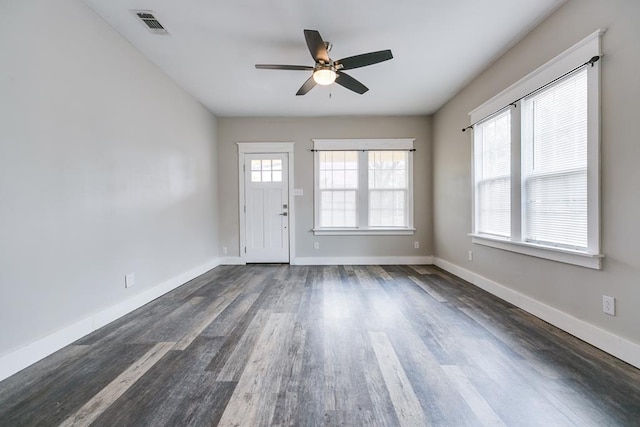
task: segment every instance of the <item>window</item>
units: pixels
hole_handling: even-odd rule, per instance
[[[523,147],[523,188],[524,240],[531,242],[586,251],[588,245],[587,208],[588,187],[587,178],[587,131],[588,127],[587,108],[587,69],[583,69],[577,73],[550,87],[523,100],[523,127],[522,131]]]
[[[282,182],[282,160],[276,159],[264,159],[262,160],[251,160],[251,182]]]
[[[476,230],[481,233],[505,237],[510,237],[511,233],[511,144],[510,111],[506,111],[479,124],[475,127],[476,135],[475,182],[476,206]]]
[[[358,153],[354,151],[327,151],[319,153],[320,225],[322,227],[357,227],[356,195],[358,190]]]
[[[369,224],[374,227],[407,227],[408,212],[408,161],[409,151],[369,151],[368,156],[369,173],[368,178],[369,200]]]
[[[600,54],[600,32],[597,32],[511,87],[471,113],[474,131],[473,176],[474,206],[472,242],[530,255],[597,269],[601,268],[599,210],[599,61],[579,67],[587,59]],[[476,120],[502,103],[508,106],[485,118]],[[575,70],[558,80],[559,71]]]
[[[412,189],[412,160],[413,140],[404,139],[382,140],[314,140],[315,162],[315,234],[413,234]]]

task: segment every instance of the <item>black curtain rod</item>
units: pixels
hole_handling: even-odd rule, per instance
[[[351,151],[359,151],[363,152],[370,151],[407,151],[414,152],[417,150],[415,149],[321,149],[313,149],[309,150],[312,152],[331,151],[338,151],[342,152]]]
[[[597,56],[593,56],[590,60],[580,65],[558,77],[521,97],[502,107],[492,113],[487,115],[468,126],[462,129],[462,132],[466,132],[466,130],[471,129],[478,123],[484,120],[488,117],[492,116],[512,106],[515,107],[517,102],[539,91],[561,79],[568,75],[585,66],[590,65],[592,66],[602,57],[598,55]]]

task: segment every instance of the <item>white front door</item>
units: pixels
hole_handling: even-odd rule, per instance
[[[246,253],[245,258],[247,263],[289,263],[289,206],[288,183],[288,153],[269,153],[267,154],[246,154],[244,167],[245,197],[245,205],[246,215],[245,219]]]

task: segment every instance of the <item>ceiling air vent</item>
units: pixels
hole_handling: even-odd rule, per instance
[[[154,15],[154,12],[150,10],[132,10],[131,12],[135,14],[140,21],[152,32],[158,34],[168,34],[168,32],[162,25]]]

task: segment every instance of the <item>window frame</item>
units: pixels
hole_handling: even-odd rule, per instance
[[[393,139],[313,139],[314,163],[314,226],[313,230],[314,235],[412,235],[416,232],[414,227],[413,162],[414,138],[395,138]],[[368,151],[408,151],[408,184],[407,193],[408,199],[406,203],[407,226],[370,226],[368,219],[369,212]],[[356,227],[321,227],[320,222],[320,206],[319,165],[321,151],[358,151],[358,187],[356,191]]]
[[[480,172],[483,174],[482,180],[477,178],[476,173],[480,164],[484,164],[484,159],[476,157],[475,154],[481,144],[482,146],[484,155],[484,132],[480,132],[478,128],[504,115],[509,111],[509,134],[512,140],[513,135],[511,122],[513,114],[512,111],[505,109],[494,114],[477,123],[474,127],[474,154],[473,158],[474,166],[473,182],[474,206],[479,207],[479,201],[480,195],[478,194],[479,184],[506,178],[509,182],[511,188],[512,186],[512,165],[510,164],[509,174],[488,178],[484,177],[484,171]],[[474,229],[479,234],[489,236],[493,236],[499,239],[511,238],[513,230],[510,223],[508,236],[501,235],[496,233],[491,233],[487,231],[481,232],[478,231],[481,217],[480,209],[474,209]],[[512,163],[512,151],[513,141],[509,142],[509,157]],[[509,191],[509,200],[510,218],[512,208],[511,191]]]
[[[601,269],[603,255],[600,251],[601,244],[600,197],[600,65],[602,61],[598,61],[591,65],[586,65],[587,69],[588,124],[587,129],[587,171],[588,203],[587,207],[588,225],[587,250],[579,250],[524,241],[523,233],[523,188],[522,163],[524,159],[521,152],[523,141],[521,134],[522,116],[522,98],[571,69],[575,68],[593,56],[602,56],[601,45],[602,30],[598,30],[481,105],[470,113],[472,123],[481,123],[492,116],[499,114],[507,108],[511,108],[511,238],[505,238],[477,232],[476,216],[475,167],[476,155],[474,138],[471,160],[472,202],[472,230],[469,234],[473,243],[536,257],[594,269]]]

